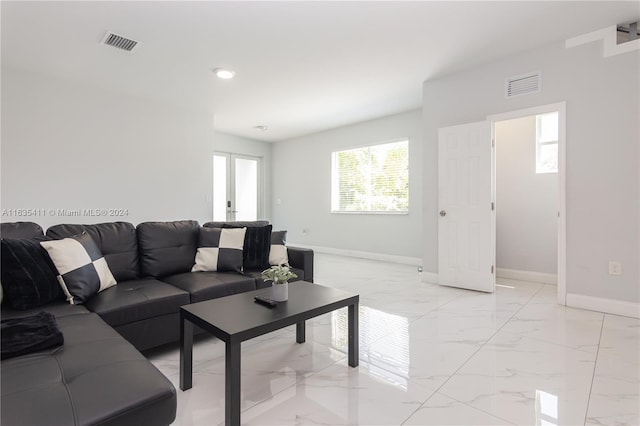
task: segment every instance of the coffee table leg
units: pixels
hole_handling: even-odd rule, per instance
[[[192,371],[193,351],[192,353],[193,345],[193,323],[185,319],[181,312],[180,319],[180,387],[182,391],[192,388]]]
[[[240,414],[241,410],[240,406],[241,400],[241,384],[240,380],[241,376],[240,372],[241,366],[241,342],[226,342],[225,371],[225,425],[230,426],[240,426]]]
[[[296,342],[299,343],[304,343],[306,340],[306,329],[305,322],[304,320],[299,322],[296,325]]]
[[[358,327],[359,323],[358,316],[358,303],[348,306],[348,362],[351,367],[357,367],[359,364],[359,331]]]

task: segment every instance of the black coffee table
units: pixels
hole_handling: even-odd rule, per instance
[[[241,362],[241,342],[291,325],[296,324],[296,342],[305,343],[305,320],[324,314],[343,307],[348,307],[348,365],[356,368],[359,362],[358,341],[358,313],[359,295],[327,287],[301,281],[289,284],[289,300],[278,304],[275,308],[269,308],[254,302],[254,296],[259,295],[270,296],[271,288],[263,289],[192,304],[180,308],[180,388],[184,391],[192,388],[193,326],[196,325],[225,342],[225,425],[240,425],[240,407],[241,393],[240,384]]]

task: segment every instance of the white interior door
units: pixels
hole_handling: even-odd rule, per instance
[[[494,273],[495,245],[494,232],[492,164],[493,154],[490,122],[484,121],[439,129],[439,181],[438,272],[439,284],[449,286],[488,292],[495,291],[495,277]]]
[[[259,219],[261,202],[260,158],[256,157],[225,153],[215,153],[213,159],[213,221],[254,221]]]

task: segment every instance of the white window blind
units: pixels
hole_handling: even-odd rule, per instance
[[[332,212],[338,212],[363,213],[367,212],[390,213],[407,213],[409,204],[409,188],[408,167],[409,163],[408,140],[402,140],[393,142],[334,152],[332,154]]]

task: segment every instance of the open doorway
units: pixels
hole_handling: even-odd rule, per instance
[[[566,296],[565,269],[565,237],[566,233],[565,214],[565,104],[561,103],[502,114],[491,117],[495,147],[494,178],[496,204],[495,219],[496,278],[509,278],[558,285],[558,302],[564,305]]]

